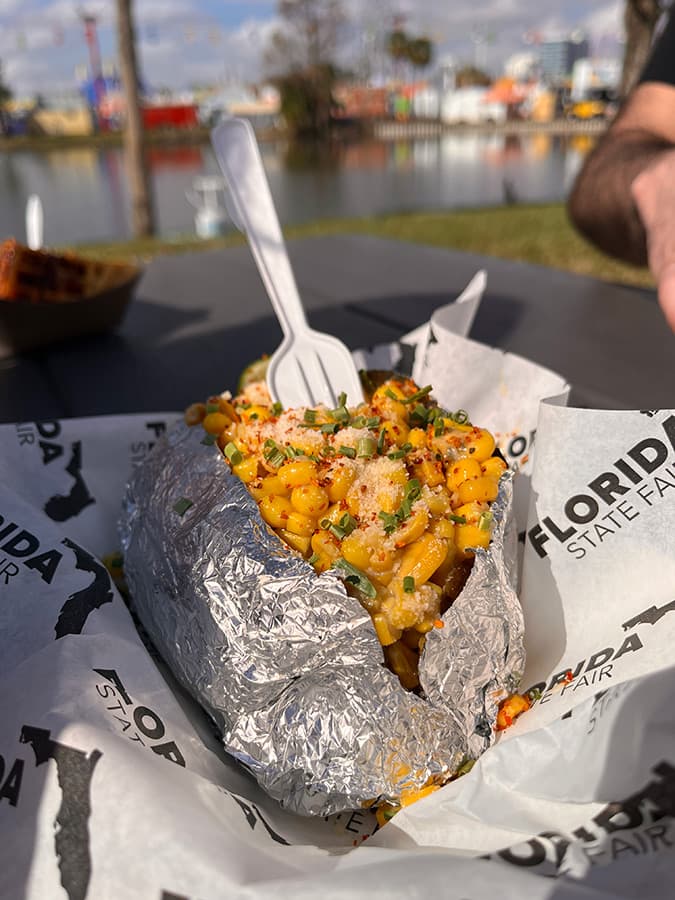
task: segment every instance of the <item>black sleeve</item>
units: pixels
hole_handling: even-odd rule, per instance
[[[640,83],[649,81],[660,82],[675,85],[675,12],[669,14],[665,28],[655,44],[650,57],[640,78]]]

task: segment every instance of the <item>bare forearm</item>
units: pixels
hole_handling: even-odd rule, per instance
[[[568,201],[568,212],[575,225],[588,239],[606,253],[637,265],[646,265],[648,260],[647,238],[644,223],[634,201],[632,186],[637,176],[650,168],[664,154],[674,148],[670,142],[641,129],[621,129],[616,133],[607,135],[588,159],[576,182]]]

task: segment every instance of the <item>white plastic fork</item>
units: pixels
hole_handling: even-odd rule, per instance
[[[348,405],[354,406],[363,401],[363,394],[358,372],[348,349],[338,338],[309,328],[293,274],[253,129],[245,119],[227,118],[212,131],[211,139],[219,165],[228,183],[226,201],[229,213],[235,226],[245,234],[262,279],[284,334],[282,343],[270,358],[266,379],[272,398],[287,407],[315,406],[321,403],[336,408],[340,393],[346,393]]]

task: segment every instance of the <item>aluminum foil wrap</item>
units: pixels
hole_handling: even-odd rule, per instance
[[[510,477],[503,477],[494,510],[494,536],[489,551],[479,551],[464,591],[444,616],[445,627],[429,633],[419,669],[425,697],[406,691],[384,666],[382,652],[369,616],[334,573],[316,574],[307,562],[287,549],[262,520],[248,489],[230,471],[218,448],[202,444],[203,430],[179,425],[160,441],[145,462],[137,468],[127,491],[120,530],[132,603],[146,631],[177,678],[215,720],[227,751],[249,768],[265,790],[287,808],[302,814],[325,815],[357,807],[375,798],[396,799],[404,788],[423,786],[431,776],[449,777],[467,757],[474,758],[493,741],[498,701],[516,686],[524,665],[522,613],[510,579],[516,550],[504,553],[511,489]],[[193,502],[182,515],[174,507],[182,497]]]

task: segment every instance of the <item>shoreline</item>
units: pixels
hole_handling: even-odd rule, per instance
[[[359,140],[366,139],[387,140],[399,140],[434,137],[445,134],[520,135],[542,134],[559,136],[588,135],[601,135],[609,124],[604,120],[579,121],[562,119],[549,122],[509,121],[503,123],[451,124],[433,120],[414,119],[406,121],[383,119],[358,124],[357,136],[346,124],[344,134],[339,127],[334,138],[338,140]],[[0,136],[0,153],[29,152],[47,152],[75,148],[103,149],[123,146],[123,132],[105,132],[97,134],[78,135]],[[187,130],[178,129],[149,131],[145,133],[146,147],[202,145],[210,141],[210,128],[200,127]],[[269,142],[289,139],[284,129],[266,128],[255,131],[259,142]]]
[[[607,281],[644,287],[653,287],[653,279],[649,272],[608,258],[584,241],[568,221],[564,203],[544,203],[412,212],[355,218],[320,219],[282,228],[286,239],[343,234],[366,234],[531,263],[602,279]],[[80,245],[67,248],[87,256],[144,263],[156,255],[213,251],[245,243],[245,237],[234,230],[219,237],[205,240],[190,234]]]

